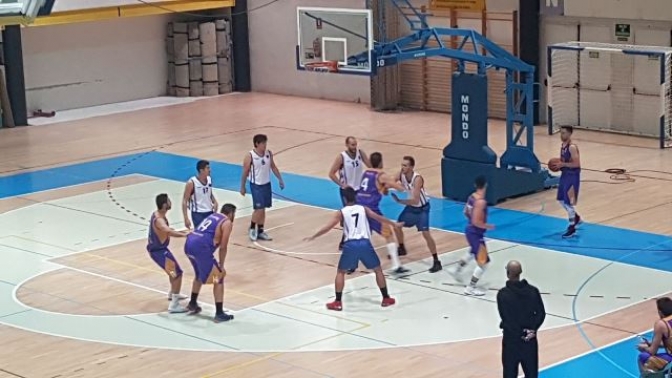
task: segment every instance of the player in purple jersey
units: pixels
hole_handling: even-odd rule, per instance
[[[579,193],[581,165],[579,151],[577,145],[572,143],[571,137],[574,129],[570,126],[563,126],[560,133],[562,144],[560,155],[561,162],[559,166],[561,173],[557,194],[557,199],[561,205],[568,213],[569,225],[566,231],[562,236],[566,238],[572,237],[576,232],[576,228],[582,221],[575,209],[577,202]]]
[[[385,196],[390,188],[404,192],[404,187],[393,178],[382,171],[383,165],[382,153],[375,152],[370,155],[370,159],[371,168],[364,171],[362,175],[360,186],[357,192],[356,200],[358,204],[368,208],[375,213],[382,216],[379,205],[384,194]],[[392,260],[392,269],[395,274],[402,274],[410,271],[403,267],[399,261],[398,248],[395,240],[393,227],[388,225],[384,225],[372,218],[368,219],[371,230],[385,238],[389,258]]]
[[[487,182],[484,176],[478,176],[475,181],[475,192],[468,199],[464,209],[464,213],[468,221],[465,233],[466,238],[470,248],[466,256],[459,260],[456,268],[453,273],[459,281],[459,275],[464,267],[474,258],[477,264],[469,284],[465,289],[465,295],[483,296],[484,292],[476,288],[476,285],[484,273],[490,260],[484,239],[485,231],[494,229],[493,225],[487,223],[487,205],[486,196]]]
[[[187,310],[179,304],[179,300],[187,298],[180,294],[183,272],[176,259],[168,248],[170,241],[170,237],[186,237],[187,233],[174,230],[169,225],[166,215],[171,208],[172,204],[167,194],[160,194],[156,196],[156,203],[157,209],[151,216],[148,235],[148,243],[146,248],[152,260],[167,273],[171,288],[169,294],[170,303],[167,310],[171,313],[177,313],[186,312]]]
[[[214,322],[222,322],[232,320],[234,316],[223,312],[224,278],[226,274],[224,264],[228,249],[228,243],[232,230],[236,207],[232,204],[224,204],[220,213],[215,213],[205,218],[187,238],[185,245],[185,252],[193,266],[195,274],[192,289],[191,299],[187,308],[192,315],[198,313],[202,310],[197,301],[202,284],[213,284],[213,291],[216,309]],[[213,253],[219,249],[219,261],[215,258]]]

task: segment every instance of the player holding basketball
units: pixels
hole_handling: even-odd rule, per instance
[[[426,193],[424,187],[424,180],[422,176],[414,171],[415,161],[412,156],[404,156],[402,162],[402,167],[398,180],[409,194],[409,199],[400,200],[397,195],[393,193],[391,195],[396,202],[406,206],[400,215],[398,220],[403,223],[403,227],[416,227],[423,237],[433,258],[433,264],[429,271],[431,273],[435,273],[442,270],[442,265],[438,257],[436,248],[436,244],[429,229],[429,219],[430,207],[429,198]],[[403,256],[407,254],[404,244],[404,236],[402,228],[394,228],[399,244],[398,256]]]
[[[209,161],[201,160],[197,164],[197,175],[189,179],[185,186],[182,203],[182,210],[185,226],[188,230],[192,228],[192,221],[194,226],[198,226],[202,220],[212,214],[218,207],[218,203],[214,196],[212,188],[212,181],[210,176],[211,170]],[[191,213],[191,222],[188,215],[188,208]]]
[[[253,137],[253,144],[254,148],[245,156],[243,163],[243,171],[240,190],[241,195],[245,196],[246,192],[246,180],[249,180],[254,210],[252,214],[249,232],[249,237],[251,241],[261,240],[268,241],[273,239],[265,232],[264,227],[266,215],[266,208],[272,207],[271,170],[277,178],[281,189],[284,189],[285,184],[279,170],[276,165],[272,152],[267,149],[267,136],[262,134],[258,134]]]
[[[365,152],[358,148],[358,142],[356,138],[352,136],[348,136],[345,140],[346,150],[341,152],[335,159],[331,167],[329,174],[330,179],[340,187],[340,195],[343,206],[345,206],[345,202],[343,198],[344,189],[350,187],[357,190],[360,186],[364,169],[371,166],[369,159]],[[342,238],[339,244],[339,250],[342,250],[344,239]]]
[[[171,287],[169,295],[170,303],[167,310],[171,313],[180,313],[188,311],[179,304],[179,300],[187,298],[180,294],[183,272],[177,261],[168,247],[170,242],[170,237],[186,237],[187,233],[174,230],[169,225],[166,215],[171,208],[172,204],[167,194],[158,194],[155,200],[157,209],[151,216],[148,235],[148,243],[146,248],[152,260],[167,273]]]
[[[479,176],[475,181],[475,192],[468,199],[464,209],[464,213],[468,221],[468,224],[465,231],[465,236],[470,247],[468,254],[460,260],[454,273],[456,276],[460,274],[462,269],[469,263],[472,258],[475,258],[477,265],[473,273],[470,283],[465,289],[465,295],[483,296],[484,292],[476,288],[476,285],[484,273],[490,261],[485,242],[484,237],[486,230],[494,229],[493,225],[487,223],[487,202],[485,198],[487,183],[485,177]]]
[[[393,178],[382,171],[383,165],[382,153],[377,152],[373,152],[370,157],[371,168],[364,171],[356,198],[357,204],[365,206],[373,212],[382,216],[379,205],[383,195],[387,194],[388,188],[393,188],[400,191],[404,191],[404,187]],[[393,228],[388,225],[384,225],[372,218],[368,218],[369,225],[373,231],[384,237],[387,243],[386,247],[393,266],[392,267],[393,272],[397,274],[402,274],[410,271],[401,265],[398,255],[398,248],[395,242],[393,232]]]
[[[389,296],[386,284],[386,280],[382,270],[380,261],[370,240],[371,232],[368,219],[372,219],[390,226],[396,226],[395,223],[375,213],[366,207],[356,204],[356,191],[352,188],[344,188],[343,195],[346,205],[339,211],[335,213],[331,221],[311,237],[304,240],[311,241],[333,229],[339,222],[343,222],[343,231],[345,238],[342,255],[339,260],[335,282],[335,301],[326,304],[327,310],[342,311],[342,296],[346,270],[356,268],[360,260],[367,269],[372,269],[376,276],[376,281],[383,297],[381,306],[386,307],[396,304],[395,299]]]
[[[232,229],[236,209],[235,205],[226,203],[221,209],[221,213],[214,213],[202,221],[198,226],[187,238],[185,245],[185,253],[188,257],[194,269],[195,276],[193,281],[191,297],[187,310],[192,314],[197,314],[202,310],[197,301],[202,284],[213,284],[213,292],[215,301],[216,313],[214,319],[216,323],[232,320],[234,316],[223,312],[224,278],[226,274],[224,264],[228,249],[228,244]],[[219,261],[214,258],[214,253],[219,250]]]
[[[573,127],[569,126],[562,126],[560,134],[562,142],[560,154],[560,163],[555,167],[561,169],[561,174],[558,187],[557,198],[561,205],[568,212],[569,225],[566,231],[562,236],[566,238],[572,237],[576,232],[576,226],[582,222],[581,218],[575,209],[579,193],[581,165],[579,151],[577,145],[572,143],[571,137],[573,133]]]

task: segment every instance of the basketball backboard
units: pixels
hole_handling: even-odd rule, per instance
[[[371,52],[373,48],[373,28],[371,11],[366,9],[324,8],[310,7],[297,7],[297,21],[298,43],[296,50],[297,68],[301,70],[312,64],[327,62],[338,62],[338,72],[342,73],[370,75],[371,71]]]

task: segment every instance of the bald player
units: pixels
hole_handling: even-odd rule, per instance
[[[363,173],[366,167],[371,167],[369,159],[366,153],[358,148],[358,140],[353,136],[348,136],[345,140],[346,149],[339,154],[335,159],[330,169],[329,176],[331,180],[339,186],[340,190],[339,192],[341,200],[343,206],[345,206],[344,194],[344,190],[349,187],[357,190],[360,186]],[[344,239],[344,235],[339,244],[339,250],[342,250]]]

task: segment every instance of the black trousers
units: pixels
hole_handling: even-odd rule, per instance
[[[521,365],[526,378],[538,378],[539,365],[538,360],[538,343],[536,339],[526,342],[521,339],[514,339],[504,338],[502,342],[502,354],[503,378],[518,378],[519,365]]]

